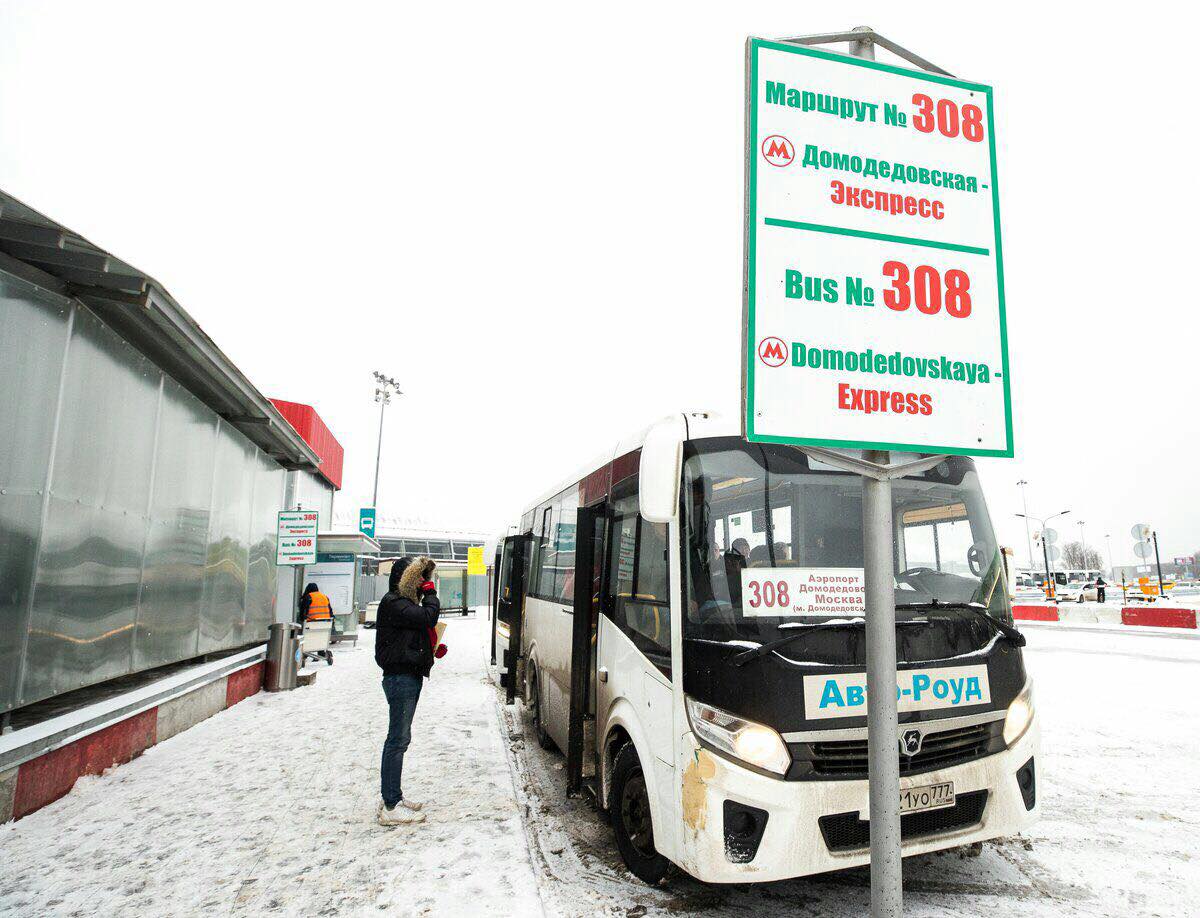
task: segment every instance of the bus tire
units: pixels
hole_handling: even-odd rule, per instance
[[[531,704],[531,716],[534,735],[539,747],[544,750],[549,750],[553,748],[553,742],[544,726],[542,715],[542,705],[539,680],[535,668],[531,674],[530,686]]]
[[[654,848],[653,827],[647,786],[640,760],[632,743],[627,743],[618,753],[613,768],[612,793],[609,811],[618,849],[627,867],[637,878],[650,885],[658,885],[669,875],[671,862]]]

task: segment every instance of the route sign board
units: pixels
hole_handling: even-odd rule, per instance
[[[293,511],[279,511],[277,521],[277,566],[316,564],[317,558],[318,513],[314,510],[295,510]]]
[[[747,148],[746,283],[743,331],[743,430],[750,441],[991,456],[1013,456],[1013,445],[991,87],[816,49],[750,38],[747,65]]]

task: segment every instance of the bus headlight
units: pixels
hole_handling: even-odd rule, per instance
[[[498,620],[496,624],[496,632],[504,641],[508,641],[510,638],[510,629],[507,623]]]
[[[692,730],[699,740],[748,764],[781,775],[786,772],[792,761],[786,747],[777,731],[767,726],[746,720],[704,704],[692,698],[686,698],[686,706]]]
[[[1023,736],[1031,724],[1034,714],[1034,709],[1032,691],[1032,684],[1030,680],[1009,706],[1004,724],[1003,737],[1007,746],[1011,746]]]

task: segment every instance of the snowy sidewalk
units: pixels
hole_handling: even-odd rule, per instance
[[[445,639],[450,648],[423,691],[405,764],[405,796],[426,802],[427,823],[421,826],[385,828],[376,824],[379,758],[388,715],[373,654],[373,631],[362,633],[358,646],[335,650],[335,666],[318,663],[316,685],[280,695],[259,694],[152,749],[133,762],[79,782],[68,796],[23,820],[0,827],[0,915],[354,914],[531,915],[542,912],[498,723],[494,691],[485,674],[486,621],[451,619]]]

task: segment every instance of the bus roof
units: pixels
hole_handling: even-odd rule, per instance
[[[559,480],[556,486],[543,493],[535,500],[524,505],[521,511],[522,515],[553,498],[567,488],[581,481],[589,475],[620,457],[641,447],[649,431],[661,418],[619,441],[609,450],[599,455],[588,464],[579,469],[575,475]],[[742,432],[739,419],[708,411],[681,412],[687,431],[687,440],[726,436],[740,436]]]

